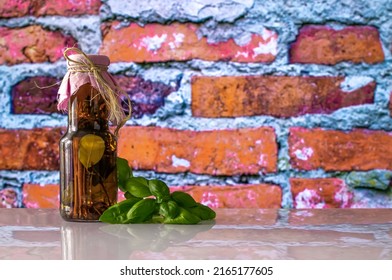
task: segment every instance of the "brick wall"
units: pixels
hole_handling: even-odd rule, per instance
[[[109,55],[112,62],[109,70],[129,94],[134,104],[133,117],[121,131],[119,142],[119,155],[127,158],[138,175],[163,179],[174,189],[178,188],[191,193],[200,201],[213,207],[316,208],[347,208],[392,207],[391,182],[392,174],[392,56],[392,22],[388,13],[392,8],[392,1],[346,1],[330,0],[321,2],[272,0],[162,1],[158,0],[30,1],[4,0],[0,5],[0,207],[58,207],[58,140],[65,131],[68,116],[56,111],[57,87],[38,90],[34,83],[45,86],[60,81],[67,69],[61,52],[65,47],[76,45],[86,52]]]

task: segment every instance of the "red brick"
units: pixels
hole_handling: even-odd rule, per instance
[[[23,184],[23,203],[24,207],[29,208],[59,208],[59,186],[55,184],[42,185],[36,184]]]
[[[155,127],[125,127],[121,129],[118,146],[119,156],[128,159],[130,164],[135,170],[142,169],[169,173],[190,172],[201,174],[224,175],[245,174],[257,174],[261,172],[276,172],[277,148],[274,129],[270,127],[250,128],[231,130],[189,131]]]
[[[15,114],[38,114],[61,113],[57,109],[57,96],[59,87],[58,85],[46,88],[41,89],[36,86],[37,85],[40,87],[46,87],[55,84],[61,80],[51,77],[40,76],[38,77],[32,77],[22,81],[13,87],[11,92],[12,98],[12,112]]]
[[[292,167],[301,170],[309,170],[321,168],[327,171],[340,171],[361,170],[365,171],[375,169],[392,169],[392,133],[381,131],[361,129],[356,129],[349,131],[343,131],[327,130],[319,128],[315,129],[308,129],[297,127],[290,128],[289,143],[289,150]]]
[[[13,170],[58,170],[59,166],[59,141],[64,131],[63,129],[55,128],[41,128],[43,129],[21,130],[10,130],[0,129],[0,169]]]
[[[23,184],[23,206],[26,208],[59,208],[59,191],[60,187],[56,184],[48,184],[44,185],[38,184]],[[118,193],[118,201],[124,200],[124,193],[120,191]]]
[[[179,23],[173,23],[169,25],[151,24],[146,24],[143,27],[133,23],[126,27],[122,27],[120,22],[111,22],[102,26],[103,38],[103,43],[100,50],[101,54],[110,55],[112,62],[149,62],[170,61],[174,60],[178,61],[182,61],[194,59],[199,59],[211,61],[216,61],[220,60],[242,62],[272,62],[275,58],[277,50],[277,35],[274,31],[265,30],[263,35],[253,34],[250,41],[243,46],[237,45],[233,39],[217,43],[208,43],[207,38],[198,36],[198,25],[189,23],[185,24]]]
[[[192,195],[196,201],[214,208],[264,208],[272,208],[277,209],[281,207],[282,193],[280,186],[265,184],[254,184],[252,185],[218,186],[196,186],[170,187],[171,191],[181,191],[186,192]],[[59,204],[59,186],[54,184],[43,185],[33,184],[24,184],[23,189],[23,203],[26,208],[58,208]],[[124,200],[123,193],[119,190],[118,201]],[[270,218],[276,215],[266,215]]]
[[[194,197],[196,201],[200,202],[213,208],[281,208],[282,192],[280,186],[265,184],[252,184],[250,185],[220,186],[189,186],[180,188],[180,190],[189,193]],[[178,188],[173,187],[172,190],[178,190]]]
[[[174,87],[160,82],[153,82],[149,80],[145,80],[140,77],[131,77],[120,75],[113,76],[121,88],[125,90],[130,97],[132,101],[132,118],[139,118],[146,114],[153,114],[158,109],[164,105],[164,98],[170,94],[178,89],[178,87]]]
[[[21,28],[12,29],[4,27],[0,27],[0,64],[6,64],[11,65],[21,63],[31,63],[54,62],[62,58],[62,52],[64,48],[74,46],[76,42],[72,37],[63,34],[58,31],[48,31],[39,26],[35,25]]]
[[[28,78],[20,82],[12,88],[12,92],[13,114],[39,114],[62,113],[57,110],[57,102],[58,86],[40,89],[36,85],[43,87],[52,85],[60,80],[52,77],[42,76]],[[137,77],[128,77],[119,75],[114,76],[120,87],[126,91],[132,100],[132,118],[139,118],[146,114],[153,114],[158,109],[164,105],[164,98],[178,88],[159,82],[154,82]]]
[[[343,180],[336,178],[314,178],[310,179],[302,178],[291,178],[290,181],[291,188],[294,204],[294,208],[299,209],[324,208],[349,208],[353,202],[353,193],[348,188]]]
[[[120,130],[120,136],[118,144],[119,156],[127,158],[134,169],[144,169],[172,173],[191,171],[200,174],[226,175],[241,174],[258,174],[262,172],[276,172],[277,148],[274,129],[270,127],[250,128],[231,130],[197,131],[186,131],[153,127],[125,127]],[[33,169],[38,170],[59,170],[59,155],[58,145],[61,135],[65,133],[65,128],[43,128],[28,130],[8,130],[0,129],[0,169],[15,170]]]
[[[392,93],[391,91],[390,95],[389,108],[390,114],[392,117]]]
[[[366,85],[352,91],[344,91],[341,86],[345,79],[344,77],[297,77],[275,76],[241,76],[219,77],[194,76],[192,79],[192,112],[194,116],[201,117],[229,117],[263,115],[269,115],[279,117],[289,117],[315,113],[330,113],[344,107],[369,103],[373,102],[376,83],[371,81]]]
[[[340,62],[347,61],[355,63],[359,63],[363,62],[371,64],[378,63],[384,61],[384,55],[377,28],[366,26],[352,26],[337,30],[324,26],[315,26],[311,25],[301,28],[299,34],[296,39],[296,42],[292,44],[290,51],[290,63],[306,63],[327,64],[332,65]]]
[[[72,16],[90,14],[98,14],[101,3],[101,0],[83,0],[79,1],[69,0],[52,1],[30,0],[25,1],[11,0],[4,0],[0,2],[0,18],[22,17],[25,16],[44,16],[51,15]]]

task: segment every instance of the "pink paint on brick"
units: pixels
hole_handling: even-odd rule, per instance
[[[294,204],[296,209],[315,209],[326,208],[326,205],[324,199],[319,195],[317,191],[313,190],[305,189],[297,194],[295,197]]]
[[[131,24],[127,27],[121,27],[119,21],[103,25],[103,43],[99,53],[103,54],[110,55],[112,62],[130,61],[135,62],[152,62],[176,60],[181,61],[195,59],[200,59],[212,61],[225,60],[240,62],[273,62],[277,53],[277,33],[265,29],[262,35],[257,34],[253,34],[249,42],[244,45],[239,45],[232,39],[223,42],[213,43],[209,43],[205,37],[200,37],[197,33],[199,26],[195,24],[185,24],[175,23],[168,25],[152,24],[148,24],[142,27],[136,24]]]
[[[1,2],[0,0],[0,17],[5,18],[15,17],[28,15],[29,11],[30,1],[7,0],[2,0]]]
[[[264,172],[276,172],[277,145],[273,127],[265,127],[201,131],[181,130],[158,127],[127,126],[121,130],[118,145],[118,153],[120,157],[126,158],[135,170],[154,170],[159,172],[176,173],[189,171],[198,174],[226,175],[241,174],[258,174]],[[262,139],[262,144],[255,146],[255,141]],[[260,165],[260,155],[264,155],[263,160]]]
[[[290,181],[291,191],[293,196],[294,208],[299,209],[309,209],[332,208],[348,208],[352,207],[354,200],[354,195],[342,179],[334,178],[291,178]]]
[[[58,31],[48,31],[37,25],[36,25],[26,27],[13,29],[4,27],[0,27],[0,49],[3,49],[0,53],[0,64],[9,64],[9,65],[21,63],[31,63],[54,62],[62,58],[62,52],[64,48],[76,45],[76,42],[72,37],[63,34]]]
[[[213,208],[281,208],[282,192],[280,186],[268,184],[248,184],[246,185],[222,186],[197,186],[173,187],[170,189],[173,191],[179,189],[190,194],[198,201]]]
[[[2,0],[0,3],[0,17],[6,18],[28,16],[44,16],[51,15],[72,16],[90,14],[98,14],[101,4],[101,0],[60,0],[56,1],[26,0],[22,1],[18,0]]]
[[[340,62],[347,61],[355,63],[359,63],[363,62],[372,64],[384,61],[384,55],[378,31],[376,28],[369,26],[349,26],[340,30],[335,30],[327,26],[310,25],[301,28],[295,42],[292,45],[290,51],[290,63],[308,63],[327,64],[332,65]]]
[[[17,206],[17,199],[18,195],[17,195],[16,191],[11,188],[7,188],[0,190],[0,208],[16,208]]]
[[[350,131],[329,130],[320,128],[309,129],[298,127],[291,127],[289,137],[289,147],[290,161],[293,168],[304,170],[310,170],[320,168],[329,171],[340,171],[361,170],[365,171],[375,169],[385,169],[392,170],[392,133],[388,132],[363,129],[354,129]]]
[[[248,76],[202,76],[194,75],[191,80],[192,100],[192,116],[209,118],[266,115],[281,117],[289,117],[307,114],[322,114],[331,113],[345,107],[373,103],[376,84],[371,78],[363,77],[348,78],[340,76],[336,77],[326,76],[315,77],[307,76],[260,76],[256,75]]]

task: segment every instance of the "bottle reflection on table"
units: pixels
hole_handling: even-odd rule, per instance
[[[127,259],[131,258],[132,253],[137,251],[148,252],[162,252],[172,246],[189,241],[196,235],[201,232],[210,230],[215,225],[212,220],[207,223],[194,225],[144,224],[138,224],[114,225],[98,223],[74,223],[64,222],[61,228],[62,258],[67,260],[90,259]]]

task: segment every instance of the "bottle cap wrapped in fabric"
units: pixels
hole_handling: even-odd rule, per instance
[[[90,84],[101,94],[107,105],[109,112],[109,119],[113,124],[118,125],[123,124],[129,117],[127,118],[121,105],[121,98],[122,92],[115,80],[107,71],[110,61],[108,57],[103,55],[87,55],[75,48],[70,48],[64,51],[64,56],[67,61],[68,70],[61,83],[58,93],[58,110],[63,111],[68,111],[68,102],[71,96],[75,94],[82,85]],[[68,55],[68,52],[78,52],[75,54]]]

